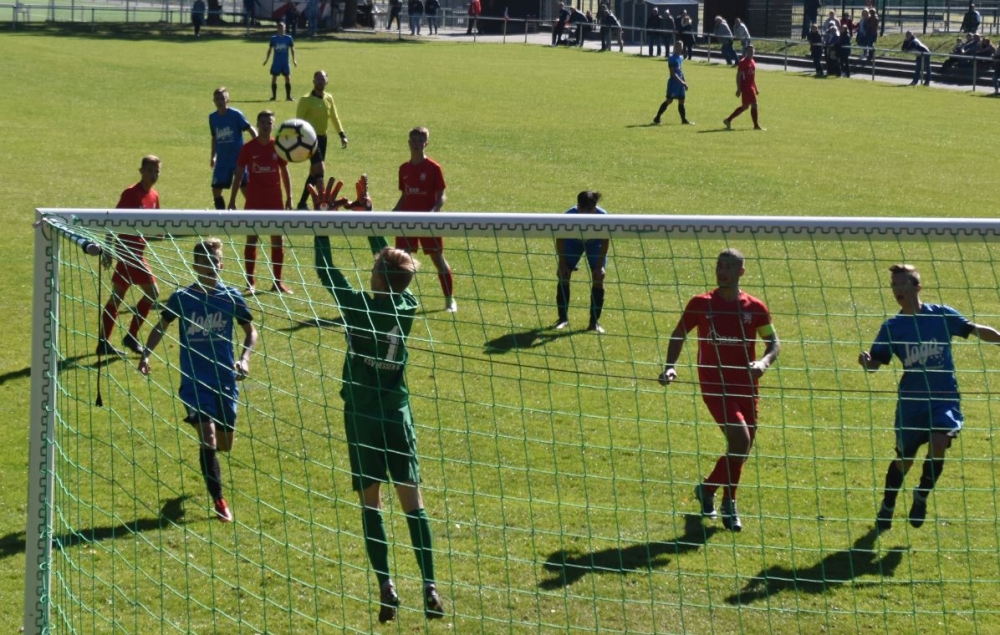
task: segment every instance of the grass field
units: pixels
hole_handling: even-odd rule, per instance
[[[454,632],[848,632],[856,630],[990,632],[998,602],[995,408],[988,399],[997,352],[966,346],[960,355],[969,421],[924,530],[898,528],[878,542],[869,530],[885,461],[891,454],[892,372],[872,380],[873,400],[852,361],[891,307],[878,286],[883,263],[905,257],[929,266],[928,301],[946,300],[981,321],[999,323],[992,245],[752,242],[746,289],[768,300],[786,346],[763,406],[760,444],[744,475],[745,533],[735,537],[691,517],[690,485],[709,468],[722,443],[690,383],[666,394],[651,383],[683,299],[709,286],[717,242],[627,240],[615,246],[605,339],[577,333],[528,348],[504,336],[532,332],[552,319],[553,264],[544,244],[455,240],[449,245],[462,309],[454,322],[435,310],[440,300],[433,273],[420,282],[425,307],[411,371],[431,517],[435,520],[440,576]],[[996,101],[968,94],[845,81],[818,82],[802,74],[760,73],[762,133],[753,133],[746,113],[727,134],[719,123],[735,106],[732,72],[703,64],[688,64],[690,128],[679,126],[673,108],[660,127],[647,126],[662,97],[666,67],[652,60],[522,46],[320,41],[299,43],[294,93],[304,94],[311,70],[326,67],[352,146],[332,153],[331,172],[348,180],[368,172],[377,208],[390,208],[410,126],[431,128],[430,154],[444,165],[451,211],[564,211],[583,188],[601,189],[611,213],[989,217]],[[240,523],[224,528],[206,518],[193,440],[175,422],[167,369],[149,387],[125,364],[110,365],[109,413],[98,431],[63,438],[67,455],[95,469],[66,477],[94,497],[100,512],[66,499],[63,523],[90,537],[66,540],[59,600],[80,595],[93,612],[76,614],[82,632],[147,630],[238,632],[284,632],[372,630],[369,579],[345,471],[336,393],[340,355],[316,347],[342,348],[338,330],[301,328],[306,316],[334,319],[335,308],[308,306],[302,292],[286,305],[271,297],[261,301],[264,341],[247,394],[254,402],[226,472]],[[0,39],[0,53],[14,59],[2,103],[13,138],[0,153],[9,237],[0,305],[13,320],[0,353],[5,426],[0,430],[0,597],[9,598],[0,629],[11,632],[20,625],[23,587],[31,280],[30,227],[35,207],[109,207],[135,178],[140,156],[152,152],[164,160],[158,191],[166,208],[210,207],[207,119],[215,86],[228,85],[235,105],[250,115],[269,106],[264,40],[120,40],[104,37],[15,34]],[[405,603],[413,606],[417,582],[402,517],[392,518]],[[296,238],[297,285],[319,302],[308,242]],[[424,628],[423,617],[411,610],[389,632]],[[93,329],[84,306],[65,320],[77,331]],[[67,372],[84,389],[94,372],[83,364]],[[85,355],[90,343],[72,335],[65,354]],[[582,279],[575,288],[574,316],[586,310]],[[583,359],[576,378],[559,371]],[[280,101],[279,121],[295,109]]]

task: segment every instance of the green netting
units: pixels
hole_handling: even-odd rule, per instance
[[[260,294],[247,300],[261,336],[248,381],[243,382],[234,450],[222,455],[223,481],[236,523],[217,523],[201,477],[195,429],[181,421],[176,324],[158,349],[150,379],[137,373],[135,356],[97,366],[95,351],[100,307],[107,297],[110,274],[58,230],[58,309],[50,351],[58,360],[50,500],[52,516],[50,619],[53,632],[410,632],[423,629],[460,632],[803,633],[872,630],[883,632],[991,632],[1000,619],[996,459],[998,447],[994,390],[1000,351],[972,338],[954,343],[967,425],[952,448],[922,529],[908,527],[905,511],[920,468],[910,472],[893,529],[879,537],[873,529],[886,467],[894,454],[893,418],[899,363],[867,376],[856,363],[896,304],[887,287],[889,264],[903,261],[918,265],[924,277],[923,301],[948,303],[977,323],[1000,324],[994,236],[898,238],[857,233],[763,232],[730,239],[716,232],[665,234],[612,228],[602,336],[585,331],[589,299],[586,264],[574,275],[569,330],[556,330],[554,242],[533,230],[511,237],[517,216],[496,215],[509,229],[445,238],[460,311],[447,314],[434,268],[426,256],[413,290],[422,303],[411,335],[408,375],[419,445],[425,504],[433,529],[438,586],[447,606],[446,625],[426,623],[407,524],[391,489],[384,492],[391,567],[403,603],[396,624],[377,625],[378,589],[365,554],[358,497],[352,492],[339,393],[345,344],[339,311],[314,271],[312,238],[299,227],[286,236],[285,278],[295,295]],[[749,257],[742,288],[768,303],[783,347],[779,362],[763,377],[759,432],[739,489],[744,531],[736,535],[699,516],[691,488],[710,471],[725,442],[700,397],[691,335],[678,366],[679,380],[665,390],[658,383],[668,339],[688,298],[715,287],[715,255],[731,242]],[[193,280],[189,265],[194,236],[153,241],[146,253],[160,284],[161,300]],[[372,258],[365,238],[346,231],[332,237],[333,259],[356,285],[367,287]],[[226,283],[243,287],[241,265],[245,226],[223,233]],[[123,310],[113,343],[119,342],[130,316]],[[257,278],[267,280],[266,237]],[[98,230],[76,229],[78,235],[104,241]],[[94,407],[99,372],[104,407]]]

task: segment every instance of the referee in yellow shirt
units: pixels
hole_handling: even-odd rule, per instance
[[[328,74],[323,70],[318,70],[313,77],[314,88],[312,92],[300,98],[297,105],[297,117],[308,121],[314,128],[318,137],[317,149],[311,158],[310,174],[306,182],[297,209],[308,209],[309,183],[313,184],[320,191],[325,178],[325,156],[327,149],[327,131],[331,121],[340,138],[342,147],[347,149],[348,139],[339,118],[332,95],[325,91],[328,81]]]

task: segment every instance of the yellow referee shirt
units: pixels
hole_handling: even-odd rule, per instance
[[[341,124],[333,98],[331,94],[324,92],[322,98],[317,97],[311,92],[298,100],[296,116],[309,122],[314,128],[318,135],[327,135],[328,121],[332,122],[338,134],[344,134],[344,130]]]

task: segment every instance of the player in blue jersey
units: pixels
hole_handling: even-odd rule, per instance
[[[217,451],[230,452],[234,441],[237,411],[238,381],[248,376],[250,357],[257,341],[257,333],[251,315],[239,290],[222,284],[219,275],[222,265],[222,242],[215,237],[199,242],[194,249],[193,269],[196,276],[195,284],[173,292],[163,309],[159,325],[151,332],[139,364],[139,371],[146,376],[150,373],[150,355],[160,342],[168,326],[180,318],[180,334],[179,341],[181,374],[179,396],[186,409],[185,422],[198,427],[200,441],[200,465],[207,488],[213,499],[217,518],[223,522],[232,522],[232,515],[223,496],[221,474]],[[239,325],[244,334],[240,358],[234,358],[234,323]]]
[[[285,33],[286,26],[280,21],[277,25],[277,34],[271,37],[267,54],[263,63],[266,67],[273,50],[273,58],[270,71],[271,77],[271,101],[276,101],[277,85],[278,74],[284,76],[285,81],[286,101],[292,101],[290,76],[289,55],[293,65],[297,67],[293,38]]]
[[[693,125],[686,117],[685,99],[688,87],[682,69],[684,46],[682,42],[676,42],[672,53],[668,58],[668,63],[670,75],[667,86],[666,97],[653,120],[654,125],[660,125],[662,115],[675,99],[678,103],[678,111],[683,125]]]
[[[256,138],[257,132],[240,110],[228,107],[229,95],[226,87],[219,87],[212,95],[217,110],[209,115],[209,123],[211,135],[211,153],[210,164],[213,169],[212,186],[215,209],[222,210],[227,207],[221,191],[236,186],[244,189],[248,180],[245,172],[239,176],[238,184],[234,183],[237,158],[243,145],[243,133],[248,132],[251,140]]]
[[[946,452],[964,424],[951,346],[952,337],[967,338],[971,333],[987,343],[1000,344],[1000,332],[990,327],[973,323],[949,306],[921,303],[921,281],[919,272],[911,265],[897,264],[890,267],[892,292],[901,309],[899,313],[883,323],[870,351],[860,353],[858,362],[870,373],[891,362],[894,355],[903,363],[903,374],[899,384],[895,423],[897,458],[890,463],[885,479],[884,499],[877,515],[877,530],[890,530],[897,496],[921,445],[930,444],[919,483],[913,493],[909,522],[914,527],[921,527],[926,517],[927,498],[942,473]]]
[[[347,341],[341,395],[344,401],[345,434],[349,449],[353,488],[360,496],[365,547],[380,588],[379,623],[396,619],[399,598],[389,572],[389,544],[382,516],[381,484],[392,481],[405,516],[418,565],[423,578],[425,615],[427,619],[440,619],[446,615],[435,582],[431,526],[425,510],[420,487],[420,474],[416,438],[405,373],[408,359],[407,342],[419,303],[409,288],[420,265],[406,250],[389,248],[383,237],[369,237],[369,243],[375,259],[370,276],[371,293],[355,288],[333,262],[329,236],[316,236],[314,240],[317,273],[324,287],[334,296],[345,326]],[[337,210],[344,202],[335,200],[339,187],[331,182],[322,193],[310,189],[317,210]],[[367,178],[363,176],[357,185],[357,200],[346,205],[348,209],[372,209],[367,190]]]
[[[603,309],[605,292],[604,283],[606,272],[607,254],[610,244],[610,239],[590,239],[586,240],[557,238],[556,243],[556,250],[558,258],[557,310],[559,315],[554,329],[561,330],[568,327],[568,308],[570,300],[570,279],[581,258],[585,255],[592,275],[590,316],[588,330],[601,334],[606,333],[599,321]],[[598,206],[601,196],[601,192],[591,191],[583,191],[578,194],[577,206],[567,210],[566,214],[606,214],[606,211]]]

